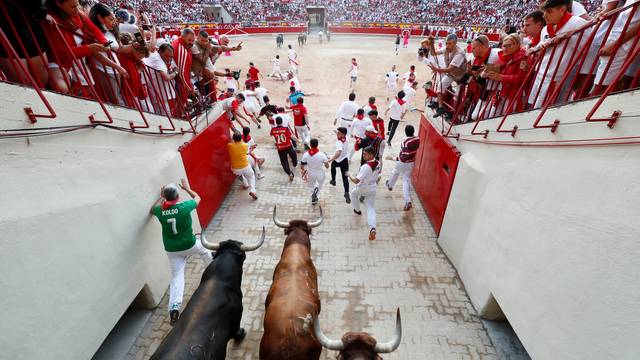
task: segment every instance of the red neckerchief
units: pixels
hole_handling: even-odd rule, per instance
[[[371,133],[367,134],[367,138],[368,137],[372,139],[376,139],[378,136],[378,134],[377,133],[369,132]]]
[[[401,106],[405,104],[405,101],[403,99],[397,98],[397,101]]]
[[[379,164],[379,162],[375,160],[370,160],[372,161],[368,161],[367,164],[371,167],[372,171],[375,171]]]
[[[482,58],[478,58],[474,59],[473,64],[474,65],[483,65],[487,62],[489,57],[491,53],[491,51],[489,50],[486,56]],[[481,61],[478,61],[479,60]]]
[[[364,114],[360,115],[356,115],[356,118],[360,120],[363,120],[364,118]]]
[[[343,143],[347,142],[346,141],[346,136],[345,138],[339,139],[337,139]]]
[[[369,108],[370,106],[372,110],[377,110],[377,105],[373,104],[369,104]]]
[[[179,201],[178,199],[170,201],[166,200],[162,203],[161,208],[163,210],[165,210],[172,206],[176,205]]]
[[[243,133],[242,138],[245,143],[249,143],[247,142],[251,141],[251,137],[250,134],[245,136]]]
[[[308,150],[309,156],[313,156],[319,152],[319,149],[317,148],[311,148]]]
[[[560,19],[559,23],[554,27],[551,23],[547,25],[547,30],[550,37],[552,38],[556,36],[557,32],[561,30],[571,18],[573,15],[569,12],[567,11],[564,16]]]
[[[530,47],[534,47],[538,45],[540,42],[541,38],[541,34],[539,34],[532,38],[530,36],[531,44],[530,42]]]
[[[291,81],[290,84],[290,86],[294,87],[295,86],[295,82],[293,81]]]

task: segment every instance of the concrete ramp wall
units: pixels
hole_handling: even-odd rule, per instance
[[[155,306],[166,291],[169,281],[169,266],[162,244],[160,227],[156,219],[149,215],[150,206],[158,197],[162,185],[189,176],[191,183],[199,183],[198,175],[187,174],[178,148],[193,138],[193,134],[175,134],[162,137],[146,136],[101,127],[84,129],[57,135],[10,139],[0,137],[0,189],[3,205],[0,209],[0,305],[2,316],[0,323],[0,359],[89,359],[143,287],[150,307]],[[55,120],[39,120],[34,126],[25,120],[22,109],[26,104],[39,104],[32,90],[0,83],[0,94],[14,94],[0,97],[0,129],[75,125],[88,123],[86,109],[96,109],[95,103],[54,94],[48,94],[58,114]],[[129,120],[139,118],[135,111],[111,106],[110,111],[117,126],[128,127]],[[148,115],[152,128],[167,124],[167,119]],[[197,214],[193,212],[194,231],[201,230]],[[228,188],[220,187],[214,190],[223,198]],[[230,170],[219,168],[220,177]],[[216,132],[221,136],[229,136],[223,132]]]
[[[487,139],[469,135],[474,124],[457,126],[454,131],[462,136],[452,142],[462,154],[439,236],[439,243],[457,269],[473,303],[481,314],[490,317],[496,314],[495,301],[499,305],[533,359],[637,359],[640,353],[640,344],[637,340],[640,332],[640,266],[640,224],[638,217],[640,206],[640,164],[640,146],[632,138],[640,136],[637,106],[638,93],[630,92],[608,98],[599,113],[609,115],[616,109],[623,113],[613,129],[609,129],[606,122],[586,123],[584,117],[593,105],[593,101],[585,101],[550,110],[541,125],[560,118],[561,124],[554,135],[547,129],[535,129],[531,126],[538,113],[514,115],[503,128],[510,129],[517,123],[520,129],[513,138],[508,134],[490,133]],[[499,119],[482,122],[476,131],[496,128]],[[581,140],[575,145],[569,145],[569,140]],[[590,139],[612,139],[605,141],[586,141]]]

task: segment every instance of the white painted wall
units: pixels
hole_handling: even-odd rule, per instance
[[[169,138],[148,137],[99,128],[52,136],[13,140],[0,139],[0,192],[3,204],[0,210],[0,305],[2,316],[0,323],[0,359],[89,359],[144,285],[148,285],[153,301],[159,302],[167,288],[170,274],[168,262],[162,246],[160,225],[149,214],[150,206],[159,197],[160,186],[186,176],[177,148],[193,135],[179,135]],[[84,124],[95,103],[48,93],[59,115],[55,120],[40,120],[32,127],[21,112],[25,104],[39,104],[32,90],[0,83],[0,129]],[[128,121],[139,118],[137,113],[127,109],[111,107],[118,126],[128,126]],[[169,126],[166,119],[147,115],[155,130],[160,123]],[[200,225],[194,211],[194,229],[199,232]]]
[[[518,147],[489,145],[452,140],[463,153],[438,241],[457,269],[476,308],[481,312],[493,294],[522,342],[533,359],[638,359],[640,355],[640,285],[640,223],[637,218],[640,213],[640,145],[585,147]],[[600,113],[607,114],[616,109],[631,117],[620,119],[612,131],[603,123],[586,124],[583,120],[593,102],[589,101],[554,109],[548,113],[543,123],[548,123],[557,118],[563,122],[554,136],[548,129],[530,130],[535,117],[530,114],[515,115],[509,124],[518,123],[521,129],[513,139],[509,134],[490,134],[488,140],[520,141],[596,138],[640,135],[638,103],[640,92],[609,97]],[[482,140],[482,136],[468,137],[473,124],[456,127],[462,137]],[[495,129],[497,120],[482,122],[478,130]]]

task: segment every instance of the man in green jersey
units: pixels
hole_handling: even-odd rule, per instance
[[[172,277],[170,285],[169,308],[170,322],[173,326],[178,319],[184,292],[184,272],[187,260],[189,256],[196,254],[206,261],[207,266],[212,259],[211,253],[203,247],[193,234],[191,212],[197,207],[201,200],[200,196],[190,188],[185,179],[182,179],[180,185],[193,199],[181,202],[178,187],[174,184],[168,184],[161,189],[161,196],[154,204],[150,213],[157,217],[161,224],[164,247],[170,262]]]

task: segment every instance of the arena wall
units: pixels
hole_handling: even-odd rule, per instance
[[[521,128],[513,139],[509,133],[490,133],[485,141],[482,136],[468,136],[474,124],[458,125],[453,132],[464,135],[460,140],[450,139],[462,154],[439,236],[439,243],[457,269],[473,303],[481,315],[492,316],[496,301],[533,359],[636,359],[640,351],[637,336],[640,331],[640,288],[637,283],[640,273],[637,263],[640,256],[638,211],[640,207],[639,168],[640,145],[558,146],[502,146],[485,142],[538,141],[637,137],[640,127],[637,117],[638,91],[608,97],[598,115],[606,116],[617,110],[622,111],[622,116],[611,130],[602,122],[585,123],[584,118],[593,105],[594,99],[549,110],[541,124],[546,124],[558,119],[562,122],[554,135],[548,129],[531,129],[537,112],[511,116],[503,129],[511,129],[515,123]],[[483,121],[476,131],[496,128],[499,119]],[[434,120],[433,127],[442,126]]]
[[[0,308],[4,311],[0,329],[0,359],[89,359],[140,291],[146,287],[147,305],[153,306],[160,301],[167,288],[170,276],[168,262],[162,244],[160,227],[149,211],[163,184],[174,182],[187,175],[178,148],[194,136],[189,134],[160,137],[143,136],[101,127],[42,137],[34,137],[0,141],[0,173],[3,179],[1,193],[5,204],[0,211],[0,271],[3,275],[0,280]],[[41,102],[32,89],[0,83],[0,128],[9,129],[88,124],[88,115],[94,113],[97,119],[103,118],[94,102],[48,93],[47,98],[54,104],[58,117],[52,120],[42,119],[32,126],[27,119],[22,108],[30,104],[37,113],[42,110]],[[110,106],[109,110],[114,119],[114,125],[128,127],[130,120],[140,119],[136,111]],[[148,114],[147,118],[154,129],[161,125],[168,126],[167,119]],[[200,222],[194,212],[194,230],[200,231]],[[189,174],[190,181],[199,182]]]

